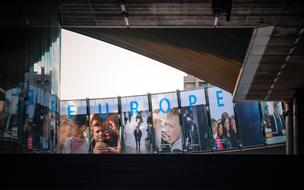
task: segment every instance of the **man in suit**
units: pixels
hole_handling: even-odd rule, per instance
[[[274,102],[273,104],[274,112],[273,117],[273,121],[275,125],[278,132],[278,135],[283,135],[283,131],[285,130],[285,123],[283,114],[280,114],[280,102]]]
[[[139,125],[137,125],[135,130],[134,131],[134,135],[136,143],[136,150],[140,150],[140,143],[142,135],[142,133],[140,129],[139,130]]]

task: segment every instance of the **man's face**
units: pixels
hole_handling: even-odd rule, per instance
[[[265,109],[266,114],[269,114],[269,106],[267,105],[266,104]]]
[[[97,142],[103,142],[105,138],[103,131],[102,131],[100,126],[94,126],[93,128],[92,126],[93,132],[93,137],[96,141]]]
[[[168,119],[167,126],[167,141],[172,144],[173,143],[180,138],[180,128],[178,120],[178,117],[177,116],[173,116],[169,121]]]
[[[93,136],[93,140],[94,139],[98,142],[103,142],[105,138],[105,130],[104,128],[106,127],[101,126],[104,124],[102,123],[101,122],[97,120],[93,120],[91,124],[92,132]]]

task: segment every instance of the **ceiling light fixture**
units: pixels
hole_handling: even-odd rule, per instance
[[[126,10],[125,3],[127,2],[124,0],[122,0],[120,1],[121,5],[120,3],[121,10],[121,14],[124,18],[125,24],[128,28],[129,27],[128,14]]]
[[[218,24],[219,17],[222,16],[220,15],[226,16],[226,21],[230,21],[231,12],[232,6],[232,0],[212,0],[212,9],[214,17],[215,17],[214,24],[215,28]]]

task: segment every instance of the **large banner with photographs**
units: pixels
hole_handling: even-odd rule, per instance
[[[5,131],[4,126],[5,110],[5,92],[1,87],[0,89],[0,137],[3,137]]]
[[[151,115],[149,111],[149,107],[148,96],[135,96],[131,97],[121,97],[122,115],[123,137],[123,153],[153,153],[153,130],[152,126]]]
[[[19,100],[20,102],[21,98],[19,98],[21,91],[21,89],[17,87],[16,88],[10,89],[5,92],[5,108],[4,113],[5,111],[4,118],[4,123],[3,128],[4,132],[5,130],[4,137],[7,137],[18,138],[18,123],[19,125],[18,118],[18,114],[19,108],[18,110],[18,105],[20,105]]]
[[[181,104],[182,123],[183,127],[183,139],[185,147],[185,151],[190,152],[196,152],[209,150],[211,149],[210,142],[210,135],[208,121],[208,117],[206,107],[206,101],[204,88],[199,90],[185,91],[180,92]]]
[[[176,153],[184,151],[182,148],[181,129],[179,117],[178,105],[177,92],[172,92],[174,93],[155,94],[151,96],[153,115],[153,120],[155,139],[155,148],[156,152],[161,153]]]
[[[60,125],[58,130],[58,149],[59,153],[72,154],[85,154],[89,153],[89,140],[88,142],[89,134],[89,129],[87,125],[87,117],[86,100],[77,100],[75,101],[61,101],[60,110]]]
[[[38,94],[37,99],[38,104],[37,105],[40,111],[38,113],[40,116],[40,119],[38,123],[40,131],[40,149],[47,150],[49,149],[50,139],[50,120],[49,116],[50,110],[49,104],[51,93],[43,89],[40,89],[40,93]]]
[[[50,137],[49,128],[50,122],[49,115],[50,109],[49,105],[50,101],[50,93],[43,89],[31,85],[28,86],[27,96],[28,100],[28,104],[26,108],[26,113],[24,123],[24,129],[25,134],[23,139],[28,149],[36,149],[45,150],[50,148]],[[22,99],[19,103],[24,104]]]
[[[119,119],[118,98],[109,98],[107,99],[96,99],[90,100],[90,117],[91,139],[91,146],[93,154],[114,154],[121,153],[121,149],[120,136],[121,132],[119,124]]]
[[[56,137],[57,133],[56,128],[56,124],[59,119],[58,116],[59,111],[58,108],[59,108],[58,103],[59,100],[57,96],[53,94],[51,94],[50,97],[49,105],[50,119],[49,135],[50,139],[50,150],[53,151],[55,149],[56,145]]]
[[[264,140],[262,122],[261,113],[259,107],[259,103],[257,102],[248,102],[244,103],[236,103],[235,106],[235,113],[236,113],[239,132],[240,142],[241,142],[243,146],[249,146],[260,145],[264,144]]]
[[[265,131],[266,141],[267,144],[281,143],[286,141],[285,126],[285,120],[282,107],[282,102],[261,102],[261,107],[263,119],[263,127]]]
[[[210,109],[211,122],[212,128],[213,144],[213,148],[215,151],[231,149],[239,147],[238,146],[237,131],[236,126],[235,117],[232,99],[232,95],[229,93],[217,87],[208,88],[208,94]]]

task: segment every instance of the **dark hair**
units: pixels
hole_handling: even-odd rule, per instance
[[[1,101],[5,100],[5,96],[4,91],[3,93],[0,89],[0,101]]]
[[[218,120],[213,119],[211,119],[211,125],[215,122],[219,123],[216,121]]]
[[[86,115],[75,115],[75,118],[72,120],[75,121],[75,122],[79,127],[83,125],[86,125]]]
[[[221,123],[223,126],[223,136],[226,136],[226,138],[229,132],[230,134],[231,125],[230,127],[230,122],[229,122],[229,126],[228,131],[224,126],[224,124],[227,118],[229,120],[229,116],[227,112],[223,112],[221,116]]]
[[[227,112],[223,112],[221,116],[221,122],[223,126],[224,124],[227,118],[228,120],[229,118],[229,116]]]
[[[94,114],[90,122],[92,124],[93,121],[96,120],[101,123],[102,123],[102,121],[99,115],[100,114]]]

